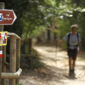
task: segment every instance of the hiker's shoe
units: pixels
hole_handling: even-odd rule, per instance
[[[75,77],[75,73],[73,68],[72,71],[72,77]]]
[[[69,73],[70,78],[72,75],[72,70],[70,68]]]

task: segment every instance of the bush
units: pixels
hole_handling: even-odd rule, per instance
[[[43,63],[39,60],[41,60],[38,53],[34,50],[33,49],[32,55],[27,54],[27,55],[22,56],[21,61],[21,67],[24,69],[37,69],[43,67]]]

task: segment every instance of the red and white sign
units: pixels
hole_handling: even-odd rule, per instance
[[[0,46],[6,46],[7,44],[7,36],[8,32],[7,32],[3,31],[5,32],[0,32]]]
[[[0,10],[0,25],[12,25],[16,19],[17,18],[13,10],[1,9]]]
[[[3,52],[1,50],[0,52],[0,58],[4,57],[3,56]]]

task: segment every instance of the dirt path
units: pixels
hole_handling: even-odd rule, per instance
[[[34,71],[30,71],[28,72],[27,70],[27,73],[23,73],[23,74],[20,81],[22,82],[22,85],[85,85],[85,62],[84,58],[80,59],[80,58],[77,59],[76,68],[76,78],[74,79],[70,79],[68,76],[68,62],[67,58],[68,59],[67,55],[65,51],[59,51],[61,50],[54,48],[56,47],[48,46],[50,47],[42,46],[35,46],[34,48],[40,53],[41,63],[42,61],[45,65],[45,68],[44,69],[40,69],[36,70],[36,68]]]

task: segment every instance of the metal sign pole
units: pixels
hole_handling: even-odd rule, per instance
[[[2,85],[2,83],[1,80],[2,82],[1,78],[2,66],[2,58],[0,58],[0,85]],[[0,2],[0,9],[4,9],[5,7],[5,3],[4,2]],[[4,27],[4,25],[0,25],[0,32],[3,31]],[[0,50],[2,51],[2,46],[0,46]]]

